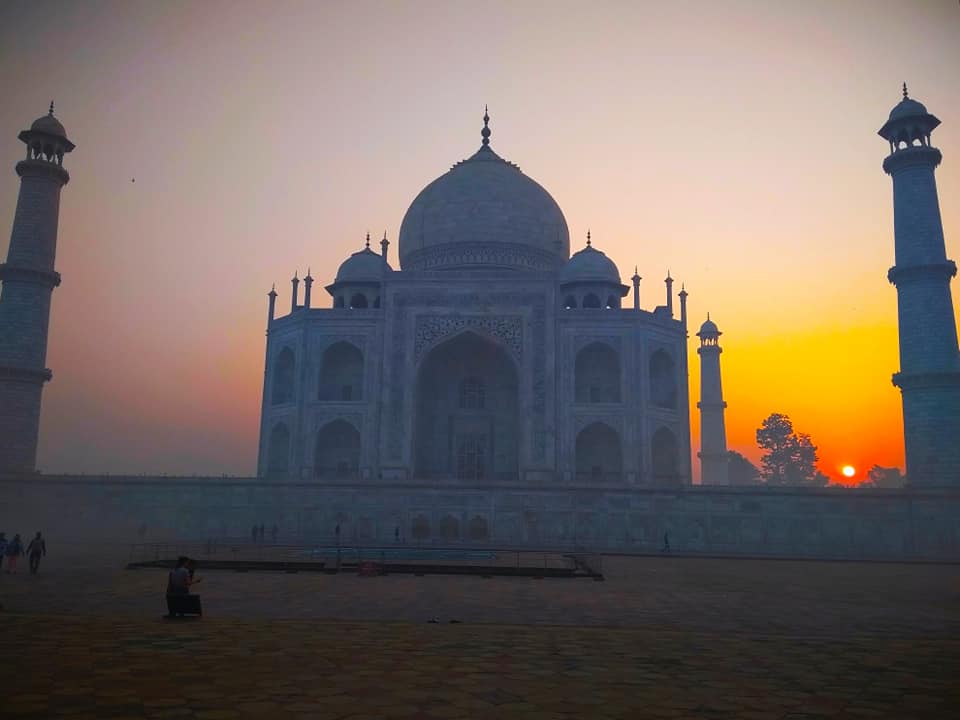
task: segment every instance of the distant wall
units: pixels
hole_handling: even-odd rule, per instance
[[[711,554],[890,559],[960,560],[960,491],[784,488],[699,487],[664,489],[507,487],[453,488],[408,484],[334,486],[303,483],[270,483],[253,478],[41,476],[0,478],[0,530],[30,536],[38,529],[59,542],[102,540],[128,543],[161,539],[249,536],[252,524],[279,525],[280,540],[331,540],[339,522],[342,543],[394,543],[397,527],[403,542],[443,545],[465,544],[516,547],[579,547],[595,551],[654,552],[660,549],[666,531],[673,551]]]

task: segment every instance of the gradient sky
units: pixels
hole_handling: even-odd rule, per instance
[[[754,431],[769,412],[784,412],[820,447],[821,469],[836,480],[841,467],[903,466],[901,402],[889,376],[898,369],[895,290],[884,277],[893,260],[891,183],[880,167],[888,146],[876,133],[899,98],[901,82],[944,123],[932,136],[946,158],[937,173],[948,254],[960,261],[960,92],[960,4],[954,0],[903,3],[883,0],[779,2],[68,2],[6,2],[0,6],[0,217],[10,227],[19,188],[14,166],[24,153],[16,134],[44,112],[51,98],[77,150],[64,161],[73,178],[62,196],[57,266],[64,283],[54,294],[48,363],[55,376],[44,392],[39,465],[45,472],[254,473],[263,367],[266,292],[277,281],[280,307],[289,307],[289,277],[310,267],[322,286],[369,231],[395,240],[404,211],[422,187],[478,147],[484,102],[490,105],[493,148],[547,188],[565,212],[575,250],[588,230],[627,278],[638,264],[645,309],[662,303],[667,269],[687,286],[693,333],[708,311],[720,327],[729,446],[757,460]],[[693,441],[698,446],[699,361],[690,342]]]

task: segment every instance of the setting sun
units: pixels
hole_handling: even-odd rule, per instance
[[[842,469],[842,473],[845,477],[850,478],[854,476],[856,471],[854,467],[850,465],[845,465]]]

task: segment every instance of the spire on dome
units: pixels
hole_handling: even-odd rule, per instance
[[[587,242],[586,243],[587,247],[591,247],[592,246],[591,241],[591,233],[589,229],[588,229],[586,238]]]
[[[51,100],[49,108],[49,112],[48,114],[49,116],[53,116],[54,112],[54,102],[55,101]]]
[[[367,249],[369,249],[370,245],[370,235],[369,230],[366,234],[365,247]]]
[[[908,99],[908,93],[907,86],[906,82],[903,82],[902,90],[903,96],[904,99]]]
[[[491,131],[489,128],[489,122],[490,118],[488,114],[488,108],[485,104],[485,112],[483,118],[484,126],[481,132],[482,138],[482,146],[485,148],[489,147]]]

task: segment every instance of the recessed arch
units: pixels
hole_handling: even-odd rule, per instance
[[[617,403],[621,401],[620,355],[609,345],[601,342],[594,342],[585,346],[577,353],[575,361],[575,401],[579,403]]]
[[[278,477],[286,476],[289,471],[290,433],[286,423],[280,422],[273,427],[270,434],[267,453],[267,476]]]
[[[487,521],[483,516],[476,515],[469,521],[467,531],[469,539],[473,541],[485,541],[489,539],[489,530]]]
[[[322,401],[358,401],[363,399],[364,359],[362,351],[354,345],[346,341],[338,341],[325,349],[322,356],[318,387],[318,399]]]
[[[458,519],[452,515],[448,514],[442,517],[438,524],[438,533],[441,540],[448,541],[456,541],[460,539],[460,523]]]
[[[651,355],[649,367],[650,397],[654,405],[662,408],[673,409],[677,408],[677,386],[676,371],[674,361],[666,351],[662,349],[656,351]]]
[[[350,303],[349,307],[352,309],[364,309],[368,308],[368,301],[366,295],[358,292],[353,294],[350,299]]]
[[[564,300],[564,309],[577,309],[577,304],[576,297],[572,294],[566,296]]]
[[[293,351],[288,347],[284,347],[277,356],[274,366],[271,399],[273,405],[285,404],[293,402],[294,396],[295,370],[295,357]]]
[[[651,443],[651,455],[653,479],[656,484],[676,485],[680,483],[679,452],[676,436],[671,430],[665,427],[660,427],[653,435]]]
[[[353,479],[358,478],[361,440],[359,431],[351,424],[344,420],[338,419],[324,425],[317,433],[314,460],[314,476],[320,479],[330,481]]]
[[[576,473],[578,482],[620,482],[622,475],[622,454],[620,438],[617,432],[607,424],[599,421],[589,425],[579,432],[576,439]]]
[[[595,293],[589,293],[584,296],[582,303],[582,308],[597,309],[601,309],[601,303],[600,299]]]
[[[464,480],[508,480],[517,478],[520,425],[518,373],[513,359],[500,344],[471,330],[466,330],[434,346],[423,359],[417,373],[413,459],[415,477],[427,479],[458,478]]]

